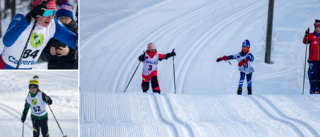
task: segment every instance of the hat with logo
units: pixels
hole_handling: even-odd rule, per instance
[[[156,48],[155,44],[151,42],[151,43],[148,44],[148,50],[155,49],[156,49]]]
[[[40,4],[42,1],[47,1],[46,7],[47,5],[47,10],[56,10],[56,4],[55,0],[33,0],[32,3],[32,9],[36,6]]]
[[[29,82],[29,88],[38,88],[39,87],[39,83],[38,79],[31,79]]]
[[[316,19],[314,25],[314,27],[320,27],[320,20]]]
[[[66,2],[65,2],[61,4],[59,10],[57,12],[57,17],[63,17],[61,16],[70,17],[73,21],[73,15],[72,6]]]
[[[249,40],[245,40],[242,44],[242,46],[246,46],[246,47],[250,48],[250,44]]]

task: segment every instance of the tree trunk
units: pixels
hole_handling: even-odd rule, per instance
[[[12,6],[11,18],[12,17],[11,19],[13,19],[14,15],[15,17],[16,11],[16,0],[12,0],[11,6]]]

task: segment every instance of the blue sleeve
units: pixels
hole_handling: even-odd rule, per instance
[[[230,56],[227,56],[227,60],[233,59],[237,58],[236,57],[232,55],[228,55]]]
[[[67,45],[73,49],[76,49],[76,46],[77,36],[67,28],[60,22],[55,18],[54,19],[56,26],[56,31],[53,37],[54,38],[62,42]]]
[[[254,61],[254,57],[250,52],[249,55],[245,58],[248,60],[252,62]]]
[[[16,14],[10,23],[8,28],[3,38],[3,42],[6,47],[8,47],[12,46],[15,42],[20,36],[22,33],[30,24],[27,20],[24,15],[20,14]]]

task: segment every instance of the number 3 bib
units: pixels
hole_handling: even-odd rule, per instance
[[[159,54],[158,53],[152,58],[150,58],[148,54],[146,54],[146,58],[143,65],[143,71],[142,73],[147,76],[151,74],[154,70],[157,70],[157,66],[159,58]]]

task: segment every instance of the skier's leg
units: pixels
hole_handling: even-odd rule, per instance
[[[142,87],[143,92],[147,92],[147,91],[149,88],[149,83],[150,79],[149,76],[142,75],[143,80],[142,81],[141,87]]]
[[[317,84],[317,72],[316,67],[313,66],[315,66],[315,62],[314,61],[310,61],[309,63],[310,77],[310,85],[313,92],[317,91],[316,90]]]
[[[48,122],[48,118],[46,118],[41,120],[40,119],[41,132],[43,137],[49,137]]]
[[[242,88],[245,77],[245,73],[241,72],[240,73],[240,77],[238,89],[237,94],[240,95],[242,94]]]
[[[153,90],[154,93],[159,93],[160,95],[160,91],[159,82],[157,78],[157,76],[153,76],[151,79],[151,83]]]
[[[310,77],[311,77],[310,69],[308,69],[308,73],[307,71],[308,75],[309,85],[311,85],[311,81]],[[310,87],[310,94],[314,94],[313,93],[311,86]]]
[[[252,73],[246,75],[248,87],[247,85],[248,92],[248,95],[252,95],[252,80],[251,82],[252,77]]]
[[[315,94],[319,94],[320,90],[320,61],[317,61],[316,64],[317,64],[315,69],[317,70],[317,74],[316,72],[317,78],[317,93]]]
[[[39,120],[33,119],[32,118],[33,130],[33,137],[39,137],[40,136],[40,132],[39,134],[40,130],[39,132],[40,128],[40,125]]]

